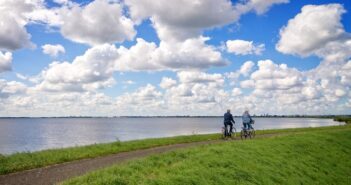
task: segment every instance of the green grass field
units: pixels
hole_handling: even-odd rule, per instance
[[[228,142],[193,148],[180,150],[129,162],[122,165],[114,166],[94,172],[84,176],[72,179],[64,183],[65,185],[82,184],[168,184],[268,184],[351,184],[351,126],[341,126],[339,127],[330,127],[327,129],[305,129],[302,131],[270,137],[244,141]]]
[[[208,140],[213,140],[219,138],[219,134],[212,134],[208,135],[179,136],[175,137],[165,138],[139,140],[124,142],[120,142],[118,141],[110,143],[102,144],[97,144],[85,146],[46,150],[35,152],[28,152],[18,153],[7,156],[0,155],[0,174],[5,174],[13,172],[56,164],[80,159],[91,158],[117,153],[135,150],[179,143],[184,143]]]
[[[47,150],[35,152],[29,152],[19,153],[7,156],[0,155],[0,174],[5,174],[18,171],[46,166],[85,158],[90,158],[123,152],[154,147],[179,143],[184,143],[209,140],[215,140],[221,138],[220,134],[209,134],[205,135],[201,135],[181,136],[166,138],[151,139],[122,142],[116,142],[104,144],[97,144],[86,146]],[[271,130],[265,130],[257,131],[257,135],[263,134],[286,133],[302,132],[312,130],[326,130],[346,127],[348,126],[334,126],[332,127],[306,128]]]

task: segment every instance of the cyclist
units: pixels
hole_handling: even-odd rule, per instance
[[[253,121],[250,115],[248,110],[245,110],[245,111],[242,116],[242,118],[244,129],[249,130],[249,129],[253,129],[252,125],[251,124]]]
[[[227,130],[227,126],[230,126],[230,132],[228,133],[232,133],[233,125],[234,123],[235,125],[235,122],[231,113],[230,114],[230,109],[228,109],[226,113],[224,115],[224,125],[226,130]]]

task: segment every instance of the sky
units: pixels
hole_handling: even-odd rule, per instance
[[[351,1],[335,0],[243,0],[236,1],[220,0],[102,0],[87,1],[55,0],[50,1],[38,0],[0,0],[0,117],[19,116],[135,116],[200,115],[207,116],[221,115],[229,108],[236,115],[240,115],[244,110],[248,110],[253,114],[304,114],[308,115],[325,114],[351,114]]]

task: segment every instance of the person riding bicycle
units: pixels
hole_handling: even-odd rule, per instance
[[[242,116],[242,118],[244,129],[250,130],[248,129],[253,129],[252,125],[251,125],[253,121],[250,115],[248,110],[245,110],[245,111]]]
[[[230,128],[229,134],[230,133],[232,133],[233,125],[234,123],[235,125],[235,122],[231,113],[230,114],[230,109],[228,109],[226,113],[224,115],[224,125],[226,130],[228,125]]]

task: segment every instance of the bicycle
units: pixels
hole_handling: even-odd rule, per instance
[[[243,127],[242,128],[240,135],[241,139],[243,139],[250,138],[250,139],[255,137],[256,135],[255,129],[251,126],[251,128],[247,129]],[[254,124],[254,120],[252,120],[251,124]]]
[[[236,135],[236,129],[233,125],[232,130],[232,132],[230,132],[230,127],[228,124],[227,127],[224,127],[223,125],[222,130],[222,138],[224,139],[228,137],[232,138],[233,135],[235,139]]]
[[[254,129],[253,128],[251,129],[247,129],[243,127],[242,128],[240,136],[242,140],[243,139],[250,138],[250,139],[255,137],[256,134]]]

